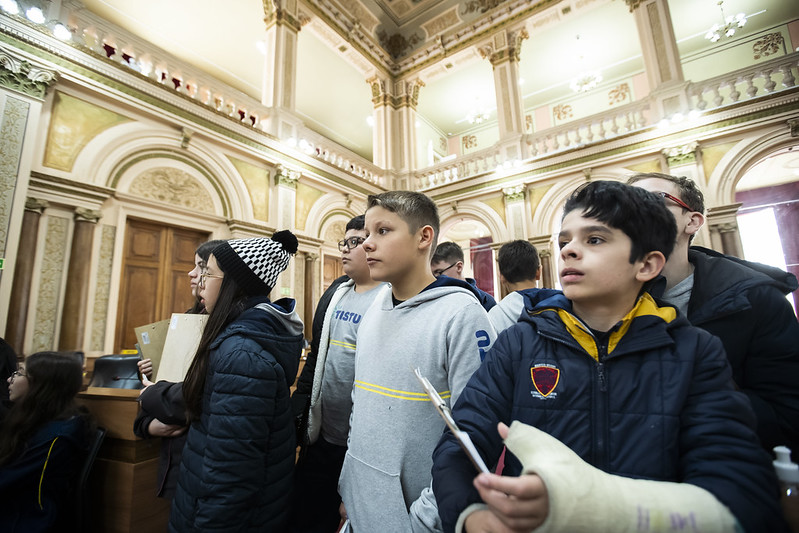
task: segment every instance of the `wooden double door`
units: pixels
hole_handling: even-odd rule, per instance
[[[208,240],[208,233],[189,229],[158,224],[150,221],[128,219],[125,235],[122,276],[120,287],[114,347],[117,354],[123,349],[134,349],[136,341],[134,328],[168,318],[175,312],[184,312],[194,305],[188,274],[194,267],[194,254],[198,245]]]

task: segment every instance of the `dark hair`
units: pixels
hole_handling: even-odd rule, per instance
[[[661,251],[667,260],[674,246],[676,237],[676,221],[660,197],[641,188],[614,181],[593,181],[578,187],[567,200],[564,207],[563,218],[571,211],[581,209],[583,217],[594,218],[625,233],[632,240],[630,263],[642,259],[648,252]]]
[[[53,420],[66,419],[74,415],[82,414],[75,401],[75,397],[80,390],[83,382],[83,367],[74,352],[67,353],[44,351],[32,354],[25,359],[25,369],[29,387],[27,393],[10,408],[0,431],[0,465],[8,463],[22,453],[25,444],[40,427]]]
[[[195,254],[199,256],[204,263],[207,263],[208,259],[214,248],[227,241],[224,240],[210,240],[199,245],[195,251]],[[190,314],[200,314],[205,312],[205,306],[200,302],[200,298],[198,293],[193,306],[185,313]]]
[[[427,224],[434,229],[433,246],[437,243],[440,222],[437,208],[432,199],[422,193],[410,191],[389,191],[375,195],[369,195],[367,201],[367,209],[378,206],[395,213],[409,226],[409,230],[414,233]]]
[[[365,215],[358,215],[349,221],[346,226],[345,231],[354,230],[364,230],[365,224]]]
[[[464,261],[464,253],[460,246],[456,242],[448,241],[439,244],[436,248],[431,260],[431,264],[443,261],[448,263],[451,262]]]
[[[660,179],[668,181],[675,184],[679,189],[679,193],[678,197],[690,207],[694,211],[704,214],[705,207],[703,194],[694,181],[687,177],[678,177],[666,174],[653,172],[651,173],[639,173],[628,178],[627,183],[631,185],[639,181],[647,179]]]
[[[497,255],[497,259],[499,271],[504,278],[510,283],[517,283],[525,281],[534,281],[538,272],[540,261],[537,250],[533,244],[525,240],[514,240],[501,246]]]
[[[232,322],[247,308],[247,302],[250,297],[245,292],[238,284],[233,276],[226,275],[222,279],[217,300],[209,316],[201,337],[196,353],[189,367],[183,383],[183,396],[186,406],[186,416],[189,421],[198,420],[202,411],[202,400],[207,375],[210,346],[219,335]],[[223,267],[219,265],[220,269],[224,272]]]

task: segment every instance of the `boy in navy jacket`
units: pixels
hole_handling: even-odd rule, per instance
[[[748,399],[735,389],[720,340],[693,326],[672,307],[661,306],[642,288],[659,274],[675,242],[672,217],[659,196],[620,183],[597,181],[579,188],[566,202],[559,236],[561,293],[539,302],[522,314],[519,323],[502,332],[455,405],[453,415],[489,466],[497,461],[505,438],[508,446],[504,473],[506,477],[477,473],[450,433],[446,431],[434,453],[433,487],[445,531],[662,531],[682,529],[709,531],[784,531],[774,471],[754,432],[754,416]]]

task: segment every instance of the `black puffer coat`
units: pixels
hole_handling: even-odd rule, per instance
[[[292,487],[295,450],[294,426],[291,413],[289,389],[296,377],[303,342],[302,323],[294,310],[294,300],[283,299],[273,303],[263,303],[245,311],[212,343],[200,420],[191,424],[183,454],[177,492],[173,500],[169,529],[175,532],[286,532]]]

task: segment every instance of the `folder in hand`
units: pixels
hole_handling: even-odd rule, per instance
[[[414,373],[431,400],[436,409],[447,425],[468,457],[479,472],[490,473],[482,458],[476,449],[468,434],[459,429],[453,418],[449,408],[429,381],[429,380],[422,375],[419,368],[415,368]]]

